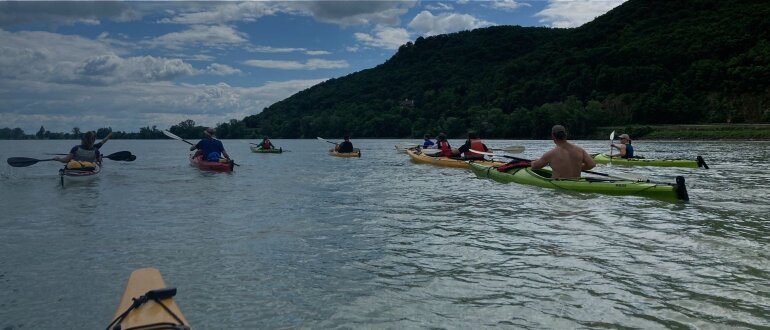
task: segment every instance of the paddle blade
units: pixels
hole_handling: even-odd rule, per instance
[[[182,140],[182,138],[172,133],[167,130],[163,130],[162,133],[168,137],[178,140]]]
[[[495,150],[499,150],[510,153],[520,153],[524,152],[525,148],[524,146],[509,146],[507,147],[506,147],[498,149],[492,149]]]
[[[124,161],[129,159],[132,155],[130,151],[121,151],[105,156],[106,158],[117,161]]]
[[[615,133],[615,131],[612,131],[610,135],[610,141],[614,141]]]
[[[7,162],[10,166],[15,167],[24,167],[29,166],[35,164],[40,161],[45,161],[54,160],[52,159],[40,160],[32,158],[22,157],[12,157],[7,159]]]

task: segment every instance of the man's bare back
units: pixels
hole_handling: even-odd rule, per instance
[[[532,169],[538,169],[550,164],[553,171],[552,178],[559,179],[563,179],[580,178],[582,170],[589,170],[595,166],[594,160],[585,150],[580,147],[570,143],[565,140],[554,140],[556,147],[546,153],[540,158],[532,161]]]

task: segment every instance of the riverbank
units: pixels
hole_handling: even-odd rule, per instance
[[[630,135],[633,140],[646,139],[658,139],[663,140],[672,139],[695,140],[770,140],[770,124],[706,124],[702,125],[636,125],[599,127],[587,139],[607,139],[612,131],[615,131],[617,135],[625,133]]]

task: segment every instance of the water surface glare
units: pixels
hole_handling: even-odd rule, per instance
[[[158,267],[168,285],[178,287],[176,301],[195,329],[316,328],[704,328],[770,328],[770,203],[766,202],[770,191],[770,142],[635,141],[637,153],[654,158],[703,156],[712,169],[598,166],[595,171],[642,174],[658,181],[673,182],[676,175],[685,176],[691,202],[675,203],[637,197],[617,197],[567,192],[478,179],[469,171],[412,163],[405,154],[397,153],[393,146],[418,140],[352,140],[363,151],[360,160],[327,156],[330,144],[315,140],[274,140],[275,145],[290,151],[280,154],[251,154],[247,140],[224,140],[227,149],[240,165],[232,175],[202,172],[187,165],[187,145],[175,140],[132,141],[112,140],[102,149],[105,154],[128,149],[139,158],[130,163],[106,160],[100,179],[63,188],[58,185],[58,163],[46,162],[15,169],[5,163],[6,157],[50,158],[45,153],[65,152],[77,141],[0,141],[0,300],[0,329],[100,329],[109,323],[130,272],[139,267]],[[491,147],[525,145],[521,157],[535,158],[553,146],[551,141],[493,141],[485,141]],[[608,152],[608,141],[576,141],[590,152]]]

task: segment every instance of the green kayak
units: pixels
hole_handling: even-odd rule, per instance
[[[530,167],[514,168],[502,172],[490,166],[486,166],[470,162],[470,167],[476,176],[482,178],[488,178],[501,183],[508,183],[512,182],[536,186],[582,192],[598,193],[612,195],[625,195],[640,196],[672,201],[681,200],[685,201],[689,200],[683,177],[677,176],[675,184],[646,182],[609,178],[600,178],[584,177],[577,179],[550,179],[551,171],[546,169],[534,170]]]
[[[641,166],[677,167],[697,168],[702,167],[708,169],[708,166],[701,156],[697,156],[695,160],[679,159],[658,159],[636,158],[630,158],[612,157],[611,164],[616,165]],[[606,164],[610,163],[610,157],[605,154],[594,154],[592,156],[596,163],[602,164]]]
[[[255,146],[250,146],[251,151],[255,153],[283,153],[282,148],[270,149],[262,149],[261,147]]]

